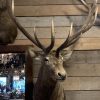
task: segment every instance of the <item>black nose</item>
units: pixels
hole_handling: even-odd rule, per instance
[[[61,80],[65,80],[66,79],[66,75],[61,75],[59,72],[58,75],[59,76]]]

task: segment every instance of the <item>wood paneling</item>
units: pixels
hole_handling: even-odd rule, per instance
[[[100,90],[100,77],[69,77],[62,83],[64,87],[64,90]]]
[[[86,12],[85,14],[84,10],[87,11],[85,10],[83,5],[73,5],[75,6],[71,5],[46,5],[44,6],[15,6],[15,15],[18,16],[54,16],[69,15],[86,15]],[[98,13],[99,15],[100,13],[100,5],[98,5],[99,10]],[[58,10],[59,8],[59,12]]]
[[[56,30],[56,33],[55,34],[57,39],[59,39],[56,47],[58,47],[58,45],[62,43],[64,37],[65,38],[67,35],[68,31],[68,27],[65,26],[70,26],[71,21],[72,22],[74,22],[74,26],[78,26],[82,25],[86,18],[87,17],[82,15],[87,15],[82,11],[81,10],[85,8],[78,2],[74,0],[64,0],[60,1],[48,0],[41,0],[43,1],[35,0],[16,0],[15,3],[15,15],[20,16],[18,19],[23,26],[24,27],[31,33],[33,33],[33,27],[36,26],[38,27],[37,32],[38,36],[43,39],[46,38],[50,38],[50,29],[49,29],[51,25],[52,15],[56,15],[54,17],[54,21],[56,27],[58,27],[54,30]],[[85,37],[81,39],[80,40],[76,48],[74,49],[77,50],[82,50],[96,49],[100,49],[99,40],[99,26],[95,27],[93,27],[93,28],[81,37]],[[22,39],[28,39],[19,32],[20,35],[18,35],[17,39],[13,45],[20,45],[18,44],[25,45],[31,45],[33,44],[29,41],[25,40]],[[95,25],[100,25],[99,20],[99,15],[97,21]],[[38,17],[29,17],[31,16],[40,16]],[[92,0],[87,1],[90,3],[91,1]],[[84,44],[83,42],[81,43],[80,41],[84,41]],[[100,5],[98,4],[99,9],[100,7]],[[62,15],[66,15],[67,16],[62,16]],[[49,17],[46,17],[47,15]],[[99,3],[100,1],[97,2]],[[58,10],[59,8],[59,12]],[[44,15],[45,17],[43,17]],[[95,35],[94,33],[95,31]],[[44,41],[46,41],[45,39]],[[72,16],[69,16],[70,15]],[[22,40],[19,40],[20,39]]]
[[[46,5],[57,4],[55,5],[60,4],[79,4],[81,3],[77,0],[15,0],[15,5],[22,5],[26,6],[26,5],[30,6],[28,5]],[[93,0],[85,0],[89,3],[93,2]],[[98,0],[98,3],[100,3],[100,0]]]
[[[24,27],[30,27],[28,28],[36,26],[37,27],[51,27],[51,24],[52,18],[54,19],[54,25],[57,26],[61,27],[59,26],[63,27],[70,26],[71,22],[75,23],[74,24],[74,26],[78,26],[83,25],[84,21],[86,20],[86,16],[57,16],[53,17],[21,17],[17,17],[19,21],[22,25]],[[100,20],[98,18],[95,25],[100,25],[100,22],[99,24]]]
[[[33,34],[33,28],[35,25],[39,28],[37,28],[37,33],[40,39],[41,38],[50,38],[50,34],[51,30],[50,29],[52,17],[20,17],[20,18],[18,17],[19,20],[23,26],[24,27],[26,27],[26,31],[27,29],[29,33]],[[55,26],[58,27],[54,30],[56,30],[56,33],[55,34],[57,39],[58,37],[59,41],[57,44],[58,44],[57,46],[61,43],[62,43],[63,38],[67,37],[67,36],[66,32],[67,34],[69,30],[67,29],[69,28],[64,26],[70,26],[70,20],[73,20],[75,24],[75,26],[80,25],[82,25],[85,20],[85,17],[83,16],[70,16],[69,15],[70,19],[65,17],[65,16],[62,17],[60,16],[56,17],[54,17]],[[81,49],[85,50],[90,48],[91,49],[99,49],[100,47],[99,43],[98,45],[100,39],[99,38],[99,26],[94,26],[94,27],[90,29],[87,33],[82,36],[83,37],[87,37],[86,38],[82,38],[82,42],[83,41],[85,42],[83,45],[83,43],[78,46],[78,44],[76,48],[80,48],[76,50],[83,50]],[[21,34],[19,34],[17,39],[27,39],[26,37]],[[91,37],[95,37],[96,38],[91,38]],[[29,43],[31,42],[27,42],[27,44]],[[79,40],[80,42],[81,40],[81,39]],[[26,41],[22,42],[25,43],[25,42]]]
[[[60,83],[64,86],[64,90],[72,91],[72,90],[76,91],[75,90],[79,91],[83,91],[81,90],[86,91],[94,91],[95,90],[100,91],[100,77],[67,77],[67,79],[63,82]],[[36,82],[36,78],[34,78],[35,83]]]
[[[0,45],[0,53],[24,53],[29,46],[25,45],[14,45],[6,46]]]
[[[55,27],[55,38],[60,39],[68,38],[67,37],[68,33],[69,33],[70,27]],[[44,27],[42,28],[36,28],[38,38],[42,38],[40,39],[47,38],[47,39],[51,38],[51,27]],[[100,31],[99,27],[94,26],[94,27],[91,28],[88,32],[84,33],[81,37],[88,38],[95,38],[93,37],[98,38],[100,38]],[[19,31],[18,30],[19,35],[18,33],[17,39],[28,39]],[[24,28],[33,36],[34,36],[33,31],[34,28]]]
[[[43,39],[45,38],[44,42],[45,40],[46,42],[46,38],[50,38],[50,34],[51,30],[50,29],[52,17],[21,17],[19,18],[18,16],[18,19],[23,26],[24,27],[26,27],[26,31],[27,29],[29,33],[33,35],[33,28],[36,24],[37,28],[38,26],[37,31],[38,37]],[[64,27],[66,26],[70,26],[70,20],[73,20],[75,24],[75,26],[80,25],[82,25],[85,20],[85,17],[83,16],[68,16],[71,18],[66,18],[65,16],[61,17],[63,16],[57,16],[59,17],[54,17],[55,26],[56,26],[55,30],[56,32],[55,34],[57,39],[59,39],[56,44],[57,44],[57,48],[63,41],[63,39],[67,37],[67,34],[69,30],[67,29],[70,27]],[[100,38],[99,33],[99,26],[95,26],[91,28],[87,33],[82,36],[83,38],[79,40],[79,44],[77,45],[76,50],[83,50],[81,49],[85,50],[96,49],[100,49],[100,45],[98,44],[100,41],[99,36]],[[19,32],[20,36],[19,34],[17,39],[22,39],[27,39],[26,37],[21,34],[20,33],[22,32]],[[26,40],[25,41],[23,40],[23,42],[19,44],[25,45],[25,42]],[[28,42],[26,43],[27,45],[29,44],[30,46],[30,42]],[[18,44],[18,40],[17,42],[14,43],[17,44]],[[50,39],[47,39],[47,43],[49,40]],[[81,41],[83,42],[80,42]]]
[[[100,39],[100,38],[80,38],[80,39],[77,44],[75,48],[73,49],[76,50],[93,50],[100,49],[100,43],[99,45]],[[28,40],[17,40],[12,44],[10,45],[33,45],[32,42],[31,42]],[[66,39],[56,39],[55,45],[54,48],[55,49],[61,45],[64,41]],[[40,39],[41,42],[46,46],[48,46],[50,43],[50,39]],[[37,49],[36,47],[35,49]],[[34,45],[34,47],[35,47],[35,46]]]
[[[100,51],[99,50],[97,51],[77,51],[73,52],[73,53],[69,61],[68,62],[68,63],[73,64],[91,64],[89,65],[94,64],[100,64]],[[67,62],[66,63],[67,65]]]
[[[66,100],[100,100],[100,91],[67,91],[65,92],[66,96]]]

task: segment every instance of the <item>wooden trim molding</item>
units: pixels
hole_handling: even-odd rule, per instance
[[[0,45],[0,53],[24,53],[28,47],[28,44],[27,46],[23,45],[11,45],[3,46],[5,45]]]

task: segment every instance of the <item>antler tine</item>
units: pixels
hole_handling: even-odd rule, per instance
[[[96,8],[95,13],[91,19],[91,21],[88,25],[88,26],[84,28],[82,32],[83,32],[83,33],[87,31],[92,27],[95,22],[97,16],[98,8]]]
[[[77,34],[72,35],[74,36],[70,38],[74,39],[81,34],[82,34],[89,30],[93,25],[95,21],[97,14],[97,8],[93,9],[95,7],[93,7],[91,11],[90,11],[88,16],[87,19],[84,24],[81,28],[82,29],[78,30],[79,31],[75,33]],[[95,14],[94,15],[94,13],[95,13]],[[93,19],[92,20],[92,18],[93,18]]]
[[[46,55],[49,53],[54,46],[55,41],[54,32],[54,21],[52,20],[51,35],[51,44],[46,48],[41,44],[37,37],[36,32],[34,27],[34,36],[37,43],[39,47],[43,50]]]
[[[83,3],[85,7],[89,9],[91,7],[87,4],[86,0],[80,0],[81,2],[82,3]]]
[[[95,22],[98,10],[98,8],[96,8],[96,11],[94,17],[91,21],[87,27],[86,26],[82,32],[82,34],[89,30],[92,26],[94,23]],[[74,37],[72,41],[67,45],[67,47],[73,44],[79,39],[81,35],[77,36],[76,38]],[[93,21],[92,22],[92,20],[93,20]]]
[[[96,11],[94,16],[93,17],[93,18],[87,27],[86,26],[82,32],[83,33],[84,33],[90,29],[93,25],[95,22],[97,16],[98,8],[96,8]],[[78,38],[77,38],[73,40],[71,44],[68,45],[70,45],[74,43],[76,43],[74,42],[78,40]],[[92,22],[92,20],[93,20],[93,21]]]
[[[97,0],[96,1],[94,0],[94,3],[92,7],[88,9],[90,10],[89,13],[89,14],[86,21],[79,31],[76,33],[78,34],[75,34],[72,38],[72,42],[68,45],[70,45],[76,42],[79,38],[76,36],[80,36],[79,35],[84,33],[90,29],[93,25],[95,22],[97,16],[98,8],[96,6]],[[80,0],[82,1],[84,0]],[[87,4],[87,3],[86,2],[86,4]],[[77,38],[76,39],[76,37],[77,37]]]
[[[85,1],[87,0],[79,0],[82,4],[83,2],[83,4],[87,9],[91,9],[91,5],[90,7],[87,2]],[[94,5],[97,4],[97,0],[94,0],[94,4],[93,2]]]
[[[94,0],[94,2],[92,6],[88,6],[88,4],[84,1],[86,0],[81,0],[81,1],[84,5],[84,6],[88,8],[89,11],[87,19],[83,25],[83,26],[80,28],[81,29],[76,32],[74,33],[77,33],[71,36],[68,36],[68,37],[64,43],[56,50],[56,56],[59,57],[59,54],[62,49],[63,51],[63,49],[68,47],[75,43],[80,37],[81,35],[82,34],[89,30],[94,24],[96,19],[98,10],[97,5],[97,0],[96,1]]]
[[[46,53],[48,54],[54,46],[55,41],[54,32],[55,34],[54,26],[54,22],[52,18],[52,22],[51,31],[51,43],[46,49]]]
[[[75,38],[81,34],[85,33],[87,31],[94,25],[97,15],[98,9],[95,4],[94,4],[90,11],[88,16],[87,19],[84,24],[81,28],[82,29],[78,30],[79,31],[75,33],[77,34],[75,34],[71,37],[72,39],[71,40],[75,39]],[[94,5],[95,5],[95,6],[94,7]]]
[[[68,44],[69,38],[72,32],[73,28],[73,23],[71,23],[71,26],[68,36],[65,41],[56,51],[56,57],[59,58],[59,54],[62,49],[65,48],[66,44]]]
[[[96,7],[96,2],[94,2],[93,6],[91,8],[89,8],[89,14],[86,21],[80,30],[79,31],[84,30],[86,26],[87,27],[87,25],[89,25],[89,23],[91,23],[92,22],[92,18],[95,18],[93,19],[94,21],[93,22],[95,22],[95,19],[97,19],[93,16],[96,15],[97,16],[97,7]],[[93,15],[93,14],[95,14]]]
[[[39,48],[41,48],[45,53],[45,48],[40,42],[38,39],[38,36],[37,38],[35,27],[34,28],[34,36]]]

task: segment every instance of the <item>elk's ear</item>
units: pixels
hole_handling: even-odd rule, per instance
[[[72,51],[64,51],[60,54],[63,56],[63,60],[65,61],[69,59],[70,59],[71,55],[72,55]]]
[[[27,51],[26,52],[26,56],[28,56],[32,57],[32,58],[36,56],[36,53],[33,47],[29,47]]]

